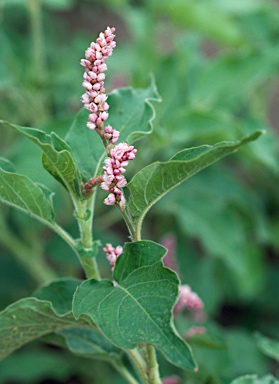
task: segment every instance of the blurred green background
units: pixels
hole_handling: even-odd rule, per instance
[[[176,152],[184,148],[240,138],[258,129],[264,129],[267,133],[254,143],[198,174],[162,199],[146,218],[143,237],[159,242],[167,235],[172,238],[181,280],[198,293],[205,303],[205,312],[200,320],[189,314],[183,314],[176,321],[182,334],[193,324],[205,325],[209,337],[189,339],[200,366],[199,373],[191,375],[170,366],[160,357],[162,375],[179,374],[186,383],[206,383],[227,384],[240,375],[255,373],[261,376],[270,373],[279,377],[279,353],[271,354],[261,335],[275,340],[279,351],[279,168],[278,164],[279,100],[279,2],[266,0],[79,0],[0,0],[0,118],[24,126],[31,126],[64,136],[81,106],[80,98],[83,91],[81,86],[83,70],[79,63],[85,50],[108,25],[116,27],[117,47],[108,62],[107,91],[124,86],[145,88],[154,80],[163,101],[153,103],[156,111],[153,134],[136,144],[138,151],[137,160],[129,168],[128,177],[152,161],[169,159]],[[38,285],[58,276],[83,276],[78,262],[66,244],[52,232],[28,217],[2,205],[0,220],[0,308],[32,293]],[[0,384],[62,384],[123,383],[116,372],[102,362],[79,358],[45,340],[29,344],[0,363]],[[43,168],[39,161],[40,151],[31,143],[7,129],[1,132],[0,155],[12,161],[18,171],[55,191],[54,203],[59,223],[74,235],[78,235],[71,204],[64,190]],[[100,193],[96,214],[95,237],[115,245],[128,241],[128,234],[117,211],[101,204],[104,196]],[[109,275],[109,266],[100,250],[98,257],[104,277]]]

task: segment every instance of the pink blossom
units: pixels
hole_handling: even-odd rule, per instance
[[[181,285],[179,288],[179,298],[177,303],[174,308],[174,312],[175,314],[180,312],[185,308],[187,308],[193,310],[201,310],[203,307],[203,303],[199,296],[194,292],[191,289],[188,285]]]
[[[87,125],[89,129],[94,129],[102,125],[103,122],[108,119],[108,105],[106,102],[107,97],[105,94],[104,82],[105,78],[105,73],[107,67],[103,62],[113,53],[113,49],[116,45],[114,38],[115,28],[107,27],[104,33],[100,33],[96,43],[92,42],[89,48],[85,52],[86,59],[82,59],[80,63],[85,67],[84,80],[82,84],[86,92],[82,97],[82,101],[86,109],[97,114],[96,120],[94,121],[90,120]]]
[[[137,151],[134,146],[130,146],[126,143],[118,143],[115,147],[111,149],[110,153],[111,157],[105,159],[105,165],[103,168],[104,172],[103,181],[100,188],[111,192],[107,198],[103,201],[107,205],[112,205],[117,204],[121,208],[123,208],[125,204],[125,199],[123,193],[121,189],[128,183],[123,175],[126,170],[125,168],[128,164],[127,159],[133,159],[135,156]],[[113,131],[109,125],[108,128],[108,132],[112,132],[113,136]]]
[[[114,269],[117,258],[122,254],[123,250],[122,246],[118,245],[115,249],[110,243],[107,243],[103,250],[106,254],[106,256],[111,265],[112,269]]]

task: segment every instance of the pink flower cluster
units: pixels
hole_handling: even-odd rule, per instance
[[[199,296],[194,292],[191,289],[188,285],[181,285],[179,288],[179,298],[177,303],[175,307],[174,308],[174,313],[178,313],[180,312],[185,308],[186,308],[194,310],[201,310],[203,307],[203,303]]]
[[[87,92],[82,95],[82,101],[86,109],[90,111],[87,124],[88,128],[97,132],[104,142],[109,157],[105,161],[104,174],[101,182],[100,178],[93,178],[84,184],[84,195],[88,196],[92,195],[92,189],[100,182],[102,189],[109,191],[109,196],[103,201],[107,205],[117,205],[122,209],[125,204],[125,199],[121,189],[128,183],[123,175],[129,160],[134,160],[137,151],[133,146],[129,146],[126,142],[115,145],[119,137],[120,133],[109,125],[104,127],[104,123],[107,119],[109,106],[107,102],[107,97],[104,86],[105,72],[107,68],[105,61],[112,53],[113,49],[116,45],[114,38],[115,28],[107,27],[104,33],[100,33],[96,41],[91,43],[90,47],[85,52],[85,59],[81,59],[81,63],[85,68],[83,86]]]
[[[105,161],[103,180],[101,185],[102,189],[110,192],[109,196],[103,201],[107,205],[112,205],[117,204],[121,208],[123,208],[125,204],[125,199],[121,189],[127,184],[126,178],[122,175],[126,171],[125,167],[128,165],[128,161],[134,159],[137,151],[134,146],[130,146],[126,143],[120,143],[110,150],[110,156]]]
[[[85,71],[83,76],[84,80],[82,84],[86,91],[82,96],[82,101],[86,109],[90,110],[89,120],[87,124],[87,127],[92,130],[98,128],[102,128],[102,124],[109,116],[108,112],[109,106],[106,101],[107,97],[104,86],[105,72],[107,68],[105,61],[112,53],[113,49],[116,45],[114,38],[115,28],[107,27],[104,33],[100,33],[96,41],[91,43],[90,47],[85,52],[85,57],[87,58],[81,60],[81,65],[85,67]],[[112,128],[109,126],[104,129],[106,134],[106,129],[110,132]],[[111,133],[113,137],[113,133]]]
[[[108,243],[103,249],[103,250],[106,254],[106,256],[111,266],[113,270],[117,259],[123,251],[123,249],[120,245],[115,248],[111,245],[113,244]]]

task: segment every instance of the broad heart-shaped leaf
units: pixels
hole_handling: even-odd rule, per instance
[[[177,299],[179,282],[176,274],[163,266],[161,260],[167,250],[163,247],[149,240],[125,244],[123,254],[118,258],[113,276],[118,284],[114,287],[111,281],[105,280],[97,281],[93,279],[85,282],[78,287],[73,300],[73,312],[76,318],[86,314],[90,316],[105,335],[116,345],[125,349],[131,349],[141,342],[151,343],[161,351],[171,363],[186,369],[194,370],[196,366],[190,348],[178,335],[173,325],[172,318],[172,309]]]
[[[16,208],[39,220],[48,225],[49,225],[53,222],[54,216],[52,204],[50,199],[46,195],[42,189],[26,176],[14,173],[6,172],[0,167],[0,201]]]
[[[145,215],[154,203],[173,188],[199,171],[210,165],[225,156],[235,151],[241,146],[253,140],[256,140],[263,132],[257,131],[243,139],[235,142],[224,142],[216,144],[212,146],[208,145],[183,150],[178,153],[167,162],[155,162],[144,168],[136,174],[127,186],[130,192],[129,200],[126,209],[128,215],[131,215],[136,225],[140,225]]]
[[[58,315],[50,302],[38,300],[37,298],[25,298],[13,303],[0,313],[0,359],[5,357],[23,345],[35,339],[47,334],[51,333],[60,329],[70,328],[78,326],[78,327],[90,328],[90,322],[83,319],[76,321],[72,314],[69,312],[64,315]]]
[[[77,326],[70,328],[58,330],[56,333],[64,338],[67,345],[71,352],[81,355],[86,355],[87,357],[112,358],[122,355],[122,351],[116,347],[96,329],[86,329],[78,326],[78,323]],[[41,300],[46,300],[51,302],[53,308],[58,315],[61,316],[71,312],[72,308],[72,298],[77,287],[81,284],[82,280],[73,278],[63,278],[52,282],[51,282],[39,288],[35,293],[35,297]]]
[[[270,375],[262,376],[264,377],[260,378],[256,375],[247,375],[240,377],[232,381],[230,384],[279,384],[279,382],[274,376]]]
[[[120,132],[119,142],[124,141],[132,142],[139,139],[152,132],[152,124],[155,114],[151,101],[160,101],[155,85],[152,83],[148,88],[144,89],[123,88],[113,92],[108,98],[108,104],[110,105],[109,116],[107,123]],[[104,146],[97,134],[93,131],[89,130],[86,126],[88,119],[89,112],[83,108],[77,115],[65,139],[71,148],[79,169],[85,180],[98,174],[105,155]]]
[[[0,124],[13,129],[31,140],[41,148],[43,152],[42,162],[45,169],[55,178],[74,196],[81,197],[80,185],[81,179],[79,172],[72,156],[70,147],[59,136],[54,133],[48,134],[38,129],[22,127],[12,124],[6,121],[0,120]]]

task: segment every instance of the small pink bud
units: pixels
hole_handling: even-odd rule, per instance
[[[104,199],[104,204],[108,205],[110,206],[115,204],[115,195],[112,193],[111,192],[105,200]]]
[[[93,123],[96,123],[98,117],[97,114],[93,113],[89,115],[89,121]]]
[[[96,91],[100,90],[101,86],[100,87],[100,83],[96,82],[98,83],[96,83],[93,85],[93,89]]]
[[[103,122],[104,121],[107,120],[107,119],[109,115],[107,112],[101,112],[99,115],[99,116]]]
[[[94,130],[96,128],[96,124],[95,123],[87,122],[87,126],[90,130]]]
[[[104,80],[105,78],[105,74],[104,73],[100,73],[97,77],[97,81],[99,81],[99,82]]]
[[[91,91],[92,89],[92,84],[88,81],[83,81],[82,85],[86,90]]]

